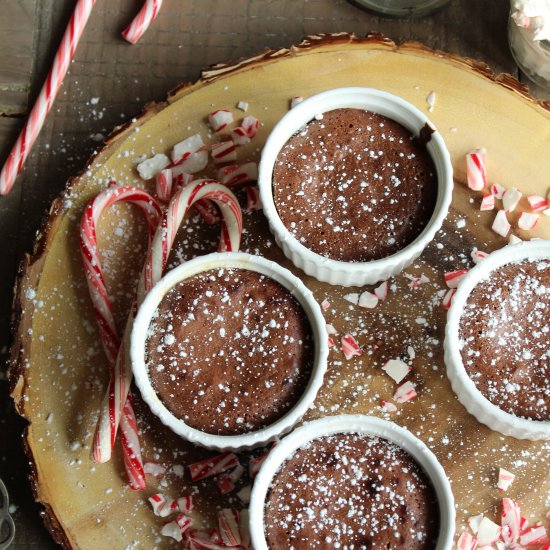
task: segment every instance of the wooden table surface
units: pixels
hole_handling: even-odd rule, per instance
[[[41,521],[27,481],[28,467],[21,446],[22,420],[15,415],[4,377],[10,341],[10,313],[13,283],[23,254],[29,252],[42,219],[53,198],[61,192],[67,179],[79,171],[107,133],[115,126],[138,114],[145,102],[163,99],[168,91],[180,83],[197,79],[200,69],[213,63],[248,56],[267,47],[290,46],[307,34],[346,31],[361,35],[378,30],[396,41],[417,40],[433,48],[471,57],[486,62],[495,72],[508,72],[522,80],[508,48],[506,32],[509,6],[505,0],[452,0],[446,8],[434,16],[417,20],[396,20],[379,18],[358,9],[344,0],[166,0],[157,21],[136,46],[127,45],[120,37],[120,32],[140,7],[140,0],[98,0],[59,96],[21,176],[10,196],[0,198],[0,465],[0,476],[7,485],[12,500],[17,532],[13,547],[17,549],[55,548]],[[42,83],[74,6],[75,0],[0,0],[0,160],[4,160]],[[544,91],[531,87],[533,95],[544,98]]]

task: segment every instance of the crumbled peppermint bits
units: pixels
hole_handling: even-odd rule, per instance
[[[504,192],[502,200],[503,209],[508,213],[514,210],[518,204],[523,194],[515,188],[509,188]]]
[[[377,295],[367,291],[360,294],[358,302],[359,306],[364,308],[371,309],[377,306],[379,300]]]
[[[227,452],[189,465],[188,467],[192,481],[198,481],[208,477],[217,475],[221,473],[234,468],[240,464],[238,458],[234,453]]]
[[[471,255],[472,260],[476,265],[485,259],[488,255],[488,253],[481,251],[476,248],[472,250]]]
[[[448,272],[444,274],[444,279],[447,287],[452,289],[457,288],[460,283],[465,276],[468,272],[467,268],[459,270]]]
[[[165,476],[166,470],[162,465],[156,463],[150,462],[144,463],[144,472],[146,475],[150,475],[156,478],[161,478]]]
[[[384,281],[377,287],[373,291],[380,301],[384,301],[386,299],[388,292],[388,282]]]
[[[542,196],[536,195],[531,195],[527,197],[528,204],[529,202],[530,207],[533,212],[542,212],[550,207],[550,202]]]
[[[212,145],[211,154],[215,164],[220,164],[228,162],[234,162],[237,158],[236,144],[231,140],[220,142]]]
[[[479,546],[485,546],[490,545],[494,543],[499,539],[501,532],[501,527],[486,517],[484,517],[481,521],[478,527],[477,538]]]
[[[391,359],[381,368],[398,384],[407,376],[411,369],[411,367],[402,361],[398,359]]]
[[[455,293],[456,293],[456,289],[452,287],[452,289],[447,290],[444,296],[443,295],[442,303],[443,307],[447,310],[450,309],[452,303],[452,299]]]
[[[359,346],[354,337],[350,334],[345,334],[347,335],[342,336],[341,341],[342,350],[344,354],[346,359],[351,359],[352,357],[361,355],[362,351]]]
[[[467,181],[469,188],[475,191],[480,191],[484,189],[487,183],[486,168],[486,150],[483,148],[473,150],[466,155]]]
[[[301,96],[296,96],[290,99],[290,108],[292,108],[304,101],[304,98]]]
[[[499,184],[496,183],[491,185],[490,189],[491,193],[496,199],[501,200],[502,200],[503,197],[506,190],[507,189],[503,186]]]
[[[457,542],[457,550],[476,550],[478,547],[478,543],[477,539],[467,532],[465,531],[461,533],[461,534]]]
[[[233,114],[229,110],[225,109],[221,109],[213,112],[208,115],[208,121],[211,127],[214,132],[220,132],[233,122]]]
[[[518,220],[518,228],[524,230],[529,230],[535,227],[539,220],[539,214],[534,213],[522,212]]]
[[[494,209],[495,207],[495,196],[491,194],[484,194],[481,201],[480,206],[480,211],[489,211]]]
[[[248,111],[249,105],[249,103],[244,101],[239,101],[236,106],[238,109],[244,112]]]
[[[502,468],[499,468],[498,477],[497,488],[501,491],[507,491],[513,482],[515,478],[514,474]]]
[[[141,162],[136,166],[139,176],[144,180],[148,180],[153,178],[164,169],[170,165],[170,159],[166,155],[162,154],[157,154]]]
[[[405,403],[410,401],[417,397],[417,393],[415,389],[415,384],[409,381],[398,387],[393,397],[394,401],[398,403]]]
[[[499,235],[503,237],[507,236],[511,227],[510,223],[508,221],[507,216],[505,210],[498,210],[493,222],[492,227],[493,231]]]
[[[200,134],[195,134],[174,145],[171,153],[171,157],[173,164],[178,165],[187,159],[193,154],[204,148],[204,143]]]
[[[251,163],[234,164],[220,168],[217,172],[217,180],[224,185],[230,187],[246,183],[258,181],[258,167],[256,163],[250,162]]]

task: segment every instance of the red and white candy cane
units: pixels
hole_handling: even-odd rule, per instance
[[[132,44],[134,44],[138,41],[158,15],[159,12],[162,5],[162,0],[145,0],[141,10],[132,21],[128,27],[123,31],[122,36],[123,38]]]
[[[12,149],[0,174],[0,195],[6,195],[10,191],[40,131],[57,95],[74,54],[78,43],[96,0],[78,0],[74,11],[64,35],[47,78],[21,133]]]
[[[80,245],[87,282],[97,323],[99,327],[100,337],[109,365],[111,378],[114,373],[121,340],[118,334],[111,303],[103,275],[97,241],[97,223],[102,213],[115,202],[127,202],[138,206],[145,216],[149,233],[149,239],[152,239],[161,215],[161,209],[153,198],[143,190],[133,187],[113,187],[96,196],[86,207],[81,220]],[[123,412],[121,421],[122,445],[126,468],[132,489],[142,489],[145,484],[135,417],[131,401],[127,399],[122,403]],[[93,458],[99,462],[104,462],[103,447],[94,445]],[[114,401],[115,395],[111,394],[107,396],[110,402]],[[109,451],[114,444],[114,439],[110,442]]]
[[[239,249],[242,230],[242,214],[236,197],[225,187],[213,180],[201,179],[177,190],[163,214],[150,245],[142,273],[138,285],[137,303],[140,304],[151,289],[161,278],[167,265],[169,255],[179,227],[190,208],[198,201],[206,199],[215,203],[222,213],[222,224],[219,251],[235,251]],[[121,412],[126,400],[132,377],[129,358],[129,343],[135,310],[131,314],[126,325],[125,336],[117,357],[114,371],[109,383],[109,387],[100,412],[94,443],[95,453],[104,461],[110,458],[111,448],[114,443],[121,416]]]

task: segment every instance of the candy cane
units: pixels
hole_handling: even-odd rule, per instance
[[[127,28],[123,31],[122,36],[123,38],[132,44],[134,44],[138,41],[158,15],[159,12],[162,5],[162,0],[146,0],[142,7],[142,8]]]
[[[10,191],[40,131],[57,95],[74,54],[78,43],[96,0],[78,0],[74,11],[64,35],[47,78],[24,127],[9,155],[5,164],[0,173],[0,194],[5,195]]]
[[[202,179],[181,188],[174,195],[163,214],[149,248],[143,270],[138,284],[137,303],[140,304],[151,289],[160,279],[167,265],[169,254],[182,221],[193,204],[203,199],[213,201],[219,208],[223,217],[219,248],[222,251],[235,251],[239,249],[242,230],[242,215],[238,201],[228,189],[215,181]],[[120,420],[121,414],[131,382],[132,376],[129,359],[129,342],[136,307],[129,317],[126,327],[123,343],[118,353],[114,371],[110,380],[108,390],[101,409],[94,440],[94,454],[103,462],[109,460]]]
[[[102,213],[115,202],[129,202],[139,207],[145,216],[149,232],[149,239],[152,239],[161,214],[160,207],[148,193],[135,187],[121,187],[111,188],[99,194],[85,209],[81,220],[80,245],[87,282],[97,323],[99,327],[101,341],[108,360],[111,378],[114,374],[115,367],[121,341],[118,334],[111,303],[104,279],[97,242],[97,223]],[[123,414],[121,419],[122,445],[125,464],[131,487],[138,490],[145,486],[144,475],[134,410],[129,399],[123,403]],[[98,463],[102,461],[101,449],[94,446],[93,457]],[[114,395],[108,395],[110,400],[114,400]],[[113,439],[111,446],[115,445]]]

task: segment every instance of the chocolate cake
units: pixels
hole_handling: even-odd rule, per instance
[[[496,406],[513,415],[543,421],[550,421],[550,331],[548,323],[550,318],[550,260],[525,261],[508,264],[490,273],[489,277],[478,283],[469,296],[460,321],[460,345],[463,364],[469,376],[483,395]]]
[[[299,449],[277,472],[270,487],[265,507],[265,532],[269,548],[279,550],[287,549],[344,548],[423,550],[435,548],[439,530],[439,512],[434,490],[427,477],[411,456],[402,449],[386,440],[362,434],[339,434],[316,439]]]
[[[287,289],[271,278],[256,272],[243,269],[220,269],[203,272],[177,284],[164,296],[152,320],[147,341],[147,364],[152,385],[166,407],[189,426],[208,433],[220,435],[235,435],[257,430],[278,420],[298,401],[307,386],[314,359],[314,350],[312,330],[303,308]]]
[[[420,235],[432,216],[437,196],[437,177],[435,167],[424,143],[430,136],[420,140],[400,124],[382,115],[360,109],[338,109],[326,112],[310,122],[288,140],[279,153],[273,170],[273,187],[274,201],[281,221],[300,243],[317,254],[335,260],[350,262],[363,262],[387,257],[406,247]]]

